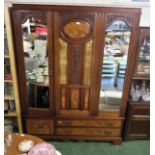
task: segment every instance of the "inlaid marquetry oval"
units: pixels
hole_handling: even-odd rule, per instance
[[[85,38],[90,32],[90,24],[88,22],[80,20],[75,20],[77,21],[72,21],[68,23],[65,25],[64,26],[64,31],[65,35],[66,35],[71,38],[76,39],[81,38]]]

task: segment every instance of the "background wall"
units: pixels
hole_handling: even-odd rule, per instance
[[[141,17],[140,26],[145,27],[149,27],[150,25],[150,7],[149,2],[134,2],[131,0],[4,0],[5,4],[42,4],[65,5],[73,5],[90,6],[104,6],[119,7],[136,8],[140,8],[142,9],[142,13]],[[144,0],[142,1],[146,1],[148,0]]]

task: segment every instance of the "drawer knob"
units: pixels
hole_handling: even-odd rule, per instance
[[[64,130],[64,134],[68,135],[70,132],[68,130]]]
[[[108,131],[103,132],[108,136],[111,136],[112,134],[112,132]]]
[[[62,121],[58,121],[58,124],[61,125],[62,123]]]
[[[113,127],[113,124],[111,123],[107,123],[105,124],[109,127]]]
[[[66,126],[68,126],[72,123],[68,122],[64,122],[65,127]]]

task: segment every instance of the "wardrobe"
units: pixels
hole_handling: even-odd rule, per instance
[[[141,11],[140,9],[130,8],[72,6],[37,5],[25,4],[27,5],[15,4],[11,8],[10,12],[12,17],[12,22],[17,69],[21,103],[25,132],[39,136],[48,139],[91,140],[104,141],[112,141],[118,144],[122,142],[122,131],[124,123],[128,97],[131,85],[136,59],[136,54],[137,34]]]

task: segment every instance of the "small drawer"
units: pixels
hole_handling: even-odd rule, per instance
[[[111,128],[115,127],[119,127],[117,128],[121,127],[121,120],[57,120],[57,123],[56,123],[58,127],[68,127],[66,126],[70,127],[68,126],[79,127],[113,127]]]
[[[53,122],[53,120],[39,119],[27,119],[26,122],[27,133],[34,134],[51,134],[49,135],[53,134],[53,125],[54,127]]]
[[[140,105],[134,105],[132,108],[132,115],[150,115],[150,109],[149,105],[144,105],[146,106],[142,105],[144,106]]]
[[[56,130],[56,134],[58,135],[73,136],[99,136],[110,137],[108,136],[113,137],[117,137],[121,135],[120,130],[120,129],[103,128],[57,128]]]

